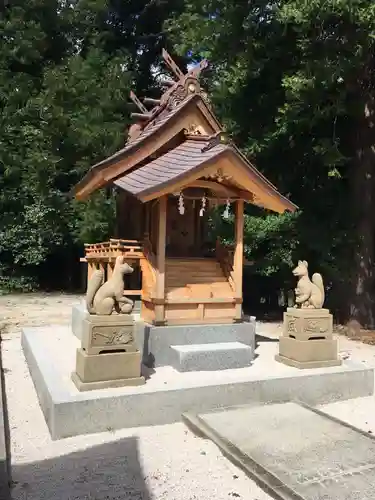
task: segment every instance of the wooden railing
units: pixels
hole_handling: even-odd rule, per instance
[[[137,259],[142,257],[142,247],[139,241],[135,240],[111,239],[109,241],[100,243],[90,244],[85,244],[85,260],[100,260],[102,261],[106,259],[111,260],[115,260],[118,255],[123,255],[129,259],[133,258]]]
[[[227,278],[230,285],[233,291],[235,292],[235,282],[233,264],[233,250],[226,246],[221,242],[219,238],[217,238],[216,243],[216,257],[219,262],[224,274]]]
[[[109,279],[112,275],[116,258],[119,255],[123,255],[128,261],[138,261],[144,258],[143,257],[142,244],[137,240],[110,239],[109,241],[105,242],[90,244],[85,244],[85,256],[79,260],[82,262],[87,262],[87,281],[91,278],[92,273],[97,269],[102,269],[104,273],[105,279]],[[125,290],[123,295],[142,295],[142,290],[136,289],[132,289],[130,290]]]

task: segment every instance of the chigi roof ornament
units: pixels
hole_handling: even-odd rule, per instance
[[[185,74],[182,71],[167,51],[163,48],[162,56],[166,65],[172,73],[174,79],[168,82],[169,87],[158,100],[150,97],[144,97],[143,104],[133,91],[130,94],[130,99],[137,107],[140,112],[131,113],[131,117],[136,120],[129,132],[129,142],[137,138],[141,130],[163,118],[188,98],[193,95],[201,95],[205,102],[207,102],[207,96],[201,89],[198,79],[202,71],[208,67],[208,60],[203,60],[193,68]]]

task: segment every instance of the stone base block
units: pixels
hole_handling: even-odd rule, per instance
[[[84,298],[80,303],[75,305],[72,307],[71,322],[71,326],[73,334],[80,340],[82,339],[83,331],[83,321],[90,317],[90,315],[87,310]],[[135,305],[133,311],[131,315],[136,323],[140,318],[139,311],[140,313],[140,301],[135,301]],[[140,349],[141,345],[137,345],[138,349]],[[143,342],[143,337],[140,341]],[[136,338],[137,341],[137,335]]]
[[[144,349],[143,358],[146,365],[155,367],[172,366],[176,361],[176,355],[170,346],[189,346],[198,344],[235,343],[246,344],[254,353],[255,345],[255,330],[256,322],[254,317],[250,317],[249,321],[237,324],[214,324],[174,326],[155,326],[144,324],[143,329],[143,335],[137,330],[138,337],[143,337],[144,341]]]
[[[323,361],[318,361],[302,362],[279,355],[275,355],[275,360],[289,366],[294,367],[300,369],[307,369],[320,368],[338,366],[342,364],[342,362],[340,359],[336,359]]]
[[[80,341],[82,338],[83,321],[89,316],[86,306],[85,300],[83,300],[78,304],[77,304],[72,307],[71,324],[72,332]]]
[[[89,315],[83,320],[81,346],[84,351],[89,355],[93,355],[115,350],[132,351],[137,351],[134,342],[134,328],[135,322],[132,315],[124,314],[115,314],[107,316],[101,315]]]
[[[181,372],[196,371],[204,371],[221,370],[239,368],[250,366],[253,358],[253,349],[246,345],[238,342],[222,342],[224,343],[198,344],[175,346],[171,346],[171,350],[175,355],[175,359],[172,365],[175,369]]]
[[[285,337],[281,337],[279,340],[279,355],[302,362],[337,360],[338,355],[338,345],[336,339],[328,340],[309,340],[303,341]]]
[[[78,381],[77,389],[84,384],[94,384],[91,388],[98,388],[97,384],[106,387],[113,387],[113,382],[115,382],[115,386],[119,387],[120,380],[122,385],[139,385],[145,382],[144,378],[140,376],[141,368],[141,356],[140,352],[129,352],[113,353],[94,355],[89,355],[82,349],[77,349],[76,356],[76,369],[75,374],[72,378],[74,382]],[[127,384],[126,379],[139,379],[139,383],[135,384],[134,381]]]
[[[137,386],[145,384],[145,379],[143,376],[134,378],[130,378],[115,380],[109,380],[97,382],[83,382],[77,374],[76,372],[72,372],[71,378],[77,388],[80,392],[94,390],[98,390],[102,389],[122,387],[131,386]]]

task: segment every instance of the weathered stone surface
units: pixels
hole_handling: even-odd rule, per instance
[[[375,440],[370,436],[312,409],[291,402],[282,404],[229,408],[195,416],[187,415],[187,421],[201,432],[210,437],[235,461],[245,467],[249,473],[274,492],[277,498],[287,499],[320,500],[375,500]]]
[[[328,309],[300,309],[288,308],[284,314],[283,331],[283,336],[290,337],[300,340],[309,340],[317,337],[322,338],[331,338],[333,329],[333,318]]]
[[[140,352],[129,352],[89,355],[81,349],[77,349],[76,358],[76,369],[72,376],[72,380],[80,391],[85,390],[90,390],[102,388],[115,387],[130,385],[143,385],[145,380],[141,375],[141,356]]]
[[[106,316],[92,315],[87,316],[83,321],[81,345],[82,349],[88,354],[98,354],[104,351],[118,350],[131,351],[135,351],[136,347],[134,341],[134,330],[135,322],[132,315],[123,315],[119,314]]]
[[[341,364],[341,360],[338,357],[338,347],[336,339],[328,340],[314,340],[302,341],[285,337],[281,337],[279,340],[279,356],[277,358],[283,357],[301,364],[302,368],[304,363],[317,363],[317,366],[332,366]],[[331,364],[326,365],[327,361]]]
[[[308,265],[307,261],[298,261],[298,265],[292,272],[294,276],[298,277],[298,282],[295,291],[295,301],[296,307],[315,309],[321,309],[323,306],[325,298],[325,293],[322,276],[318,273],[314,273],[311,280],[309,279]]]
[[[338,357],[338,347],[337,342],[332,335],[333,323],[332,316],[327,309],[316,309],[302,308],[300,309],[288,308],[284,315],[283,330],[283,334],[280,338],[279,345],[279,352],[274,359],[287,365],[302,369],[341,365],[341,361]]]
[[[110,315],[115,312],[119,313],[128,314],[132,312],[134,305],[133,301],[124,296],[124,275],[129,274],[133,272],[133,268],[126,263],[123,255],[117,255],[112,276],[104,283],[104,269],[99,269],[95,270],[88,282],[86,296],[86,303],[87,309],[90,314],[106,315]]]

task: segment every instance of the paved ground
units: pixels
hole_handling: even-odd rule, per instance
[[[306,500],[328,499],[333,500],[375,500],[375,441],[371,434],[362,433],[313,410],[292,402],[262,406],[250,405],[189,416],[189,422],[225,450],[230,452],[233,458],[241,461],[250,474],[257,473],[261,480],[276,493],[282,488],[286,498],[294,498],[293,491]],[[228,450],[227,442],[231,445]]]
[[[223,457],[214,444],[196,437],[181,424],[123,430],[92,435],[80,436],[59,441],[51,441],[20,346],[20,327],[27,325],[41,325],[53,323],[68,324],[70,319],[71,306],[79,300],[79,296],[51,294],[27,294],[20,296],[0,297],[0,319],[7,323],[7,331],[4,335],[3,351],[10,424],[14,487],[12,500],[98,500],[113,499],[152,500],[156,499],[171,500],[220,500],[238,498],[249,500],[270,500],[269,496],[261,490],[239,470]],[[375,399],[371,397],[328,405],[323,409],[367,431],[375,432]],[[375,366],[375,347],[351,341],[344,337],[340,341],[341,354],[370,366]],[[259,324],[259,333],[274,337],[280,332],[280,324]]]

